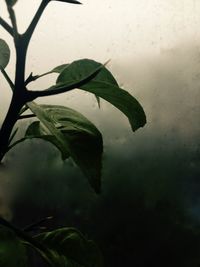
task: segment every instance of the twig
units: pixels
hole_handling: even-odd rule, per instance
[[[25,86],[26,86],[30,83],[36,80],[40,77],[42,77],[38,75],[34,76],[33,77],[33,73],[31,72],[27,79],[25,81]]]
[[[5,69],[0,66],[0,69],[3,75],[8,83],[12,90],[13,92],[14,88],[14,85],[12,81],[5,70]]]
[[[38,9],[31,22],[29,26],[24,34],[25,39],[27,39],[28,44],[36,27],[46,7],[50,1],[51,0],[42,0],[42,1]]]
[[[11,36],[15,35],[13,33],[13,29],[4,19],[0,17],[0,24]]]
[[[30,99],[29,100],[29,101],[33,101],[35,99],[39,97],[50,96],[59,94],[67,92],[76,88],[78,88],[85,85],[86,84],[96,77],[101,70],[109,61],[108,60],[105,64],[100,66],[93,72],[86,77],[81,80],[77,82],[75,82],[66,86],[65,84],[59,86],[59,84],[42,91],[28,91]]]
[[[11,6],[7,4],[7,7],[10,18],[12,24],[13,30],[13,35],[15,43],[15,45],[17,44],[18,36],[19,35],[18,32],[16,18],[15,13],[12,7],[13,6]]]
[[[26,119],[36,117],[36,115],[34,114],[30,114],[26,115],[23,115],[19,116],[18,120]]]

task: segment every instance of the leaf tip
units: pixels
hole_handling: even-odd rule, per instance
[[[111,59],[107,60],[103,65],[104,66],[106,66],[109,62],[110,64]]]

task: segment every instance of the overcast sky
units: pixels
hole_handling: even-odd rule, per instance
[[[28,52],[27,65],[27,76],[32,70],[35,75],[45,72],[62,63],[66,63],[81,58],[91,58],[103,62],[110,59],[109,67],[118,80],[119,84],[133,94],[143,105],[150,121],[153,120],[153,108],[164,111],[159,111],[163,124],[171,122],[170,110],[175,110],[178,103],[182,103],[187,98],[186,111],[181,104],[182,118],[187,110],[197,106],[199,93],[199,70],[200,32],[199,28],[200,22],[200,2],[188,0],[153,0],[149,1],[143,0],[138,1],[134,0],[83,0],[83,5],[76,5],[53,1],[48,6],[35,32]],[[41,1],[37,0],[19,0],[15,7],[20,33],[25,30]],[[99,113],[88,108],[88,104],[96,105],[93,96],[88,96],[83,104],[81,93],[74,94],[48,98],[49,102],[66,103],[74,107],[78,106],[86,110],[89,115],[97,118]],[[1,97],[0,113],[4,114],[9,100],[10,94],[6,84],[1,77],[0,84],[4,93]],[[0,38],[5,38],[11,47],[12,57],[10,64],[7,68],[8,73],[13,77],[14,52],[11,38],[0,27]],[[31,85],[31,89],[46,88],[54,82],[55,76],[42,79]],[[0,15],[9,21],[4,1],[0,0]],[[174,107],[169,109],[169,105]],[[106,104],[104,109],[106,113]],[[118,112],[116,116],[118,120]]]
[[[164,53],[179,47],[188,42],[197,50],[199,49],[200,31],[199,32],[200,18],[200,2],[196,0],[153,0],[149,1],[143,0],[138,1],[134,0],[83,0],[83,5],[75,5],[52,1],[46,10],[33,36],[32,42],[30,46],[27,61],[27,76],[32,70],[35,74],[46,71],[62,63],[69,62],[81,58],[92,58],[102,62],[111,59],[110,68],[117,77],[119,82],[125,86],[130,84],[129,79],[131,80],[134,73],[130,73],[130,69],[137,69],[137,65],[143,64],[142,68],[145,70],[149,63],[149,56],[151,60],[159,57],[162,61]],[[37,8],[41,1],[39,0],[19,0],[15,7],[19,28],[22,33],[25,30]],[[4,0],[0,0],[0,15],[9,21],[5,5]],[[48,79],[41,79],[36,86],[46,88],[48,84],[54,82],[49,76]],[[8,35],[0,28],[0,37],[5,38],[12,48],[12,41]],[[10,64],[6,70],[13,76],[14,53],[12,49],[12,58]],[[3,97],[9,101],[8,89],[4,88],[5,92]],[[144,87],[140,93],[139,97],[146,94]],[[6,102],[0,106],[0,111],[3,112]],[[6,87],[1,77],[1,86]],[[125,74],[129,72],[129,77]],[[116,69],[118,65],[118,72]],[[137,94],[137,87],[135,91]]]
[[[118,60],[132,60],[139,55],[151,53],[159,53],[164,50],[173,48],[176,44],[186,40],[192,40],[193,42],[199,40],[200,4],[199,0],[153,0],[149,1],[143,0],[83,0],[83,5],[75,5],[52,1],[41,20],[33,37],[33,42],[30,47],[28,62],[28,69],[45,69],[63,61],[70,61],[77,58],[88,57],[104,61],[110,58],[113,65]],[[20,31],[24,31],[31,19],[41,0],[19,0],[15,7]],[[0,0],[1,9],[0,10],[1,16],[8,19],[4,1]],[[1,37],[5,37],[3,31],[0,31]]]

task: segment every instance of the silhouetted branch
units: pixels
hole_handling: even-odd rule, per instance
[[[12,37],[13,35],[13,29],[4,19],[0,17],[0,24]]]

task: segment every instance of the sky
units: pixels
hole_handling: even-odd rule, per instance
[[[174,75],[181,73],[189,84],[193,76],[197,75],[200,33],[199,29],[200,19],[199,13],[200,9],[200,1],[181,0],[155,0],[149,1],[143,0],[139,1],[129,0],[104,0],[100,1],[94,0],[83,0],[83,5],[75,5],[52,1],[47,8],[33,36],[28,52],[26,73],[27,77],[31,71],[35,74],[43,73],[62,63],[67,63],[82,58],[90,58],[103,63],[110,59],[108,67],[113,73],[121,86],[129,91],[147,106],[149,106],[148,96],[155,88],[147,88],[149,82],[152,78],[151,72],[160,65],[166,75],[172,69],[167,70],[167,65],[174,65]],[[15,7],[19,29],[22,33],[26,28],[41,1],[35,1],[19,0]],[[59,102],[69,98],[68,104],[77,106],[81,109],[91,101],[95,105],[93,98],[88,96],[84,103],[80,100],[82,93],[75,94],[73,93],[66,96],[51,97],[46,101],[53,102]],[[8,73],[13,77],[15,56],[11,38],[0,28],[0,37],[6,39],[12,49],[12,56],[10,64],[7,68]],[[3,101],[0,106],[0,113],[5,114],[10,98],[10,92],[1,76],[1,85],[5,91],[2,97]],[[47,88],[55,82],[54,75],[39,80],[36,84],[30,86],[31,89],[37,88]],[[0,0],[0,15],[9,21],[4,1]],[[157,94],[162,98],[162,91],[158,90]],[[146,73],[139,80],[140,72]],[[192,92],[191,101],[195,98]],[[187,68],[188,63],[193,68]],[[180,66],[175,67],[175,63]],[[189,90],[192,91],[192,85]]]
[[[108,67],[117,79],[120,85],[136,97],[143,106],[147,116],[147,125],[134,134],[131,131],[126,118],[118,111],[102,100],[102,109],[99,110],[93,96],[77,91],[69,94],[46,99],[38,100],[38,102],[59,103],[75,108],[82,112],[98,126],[104,135],[105,150],[116,162],[120,162],[127,166],[127,162],[132,165],[138,151],[152,158],[152,151],[158,151],[154,154],[159,158],[159,151],[167,151],[176,159],[173,149],[177,148],[177,153],[181,154],[185,147],[190,156],[183,159],[187,162],[187,171],[197,174],[197,167],[196,154],[199,150],[199,135],[200,131],[199,124],[200,49],[200,1],[188,0],[125,0],[83,0],[83,5],[72,5],[53,1],[46,10],[35,32],[28,52],[26,76],[31,72],[38,74],[45,72],[63,63],[67,63],[82,58],[91,58],[103,63],[109,59],[111,60]],[[25,30],[41,1],[19,0],[15,7],[20,33]],[[10,91],[0,75],[1,96],[0,101],[0,113],[4,116],[10,97]],[[15,76],[13,66],[15,58],[12,41],[6,32],[0,29],[0,38],[6,39],[11,48],[12,58],[7,70],[11,77]],[[40,89],[49,87],[55,80],[55,76],[54,75],[42,79],[29,87]],[[9,21],[4,2],[0,0],[0,15]],[[112,168],[115,164],[108,160],[106,166],[110,165],[105,172],[110,173]],[[16,149],[11,156],[19,155],[20,149]],[[29,148],[22,145],[28,154]],[[42,159],[38,157],[38,162]]]

